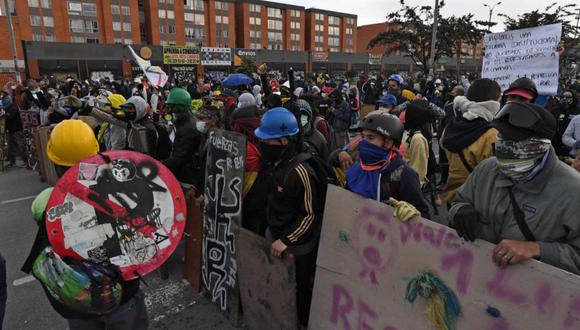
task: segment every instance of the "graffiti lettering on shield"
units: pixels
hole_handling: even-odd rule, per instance
[[[63,257],[69,256],[78,259],[86,259],[102,264],[111,264],[119,267],[124,279],[131,279],[145,275],[158,267],[173,253],[182,235],[185,223],[185,202],[182,190],[174,176],[160,163],[146,155],[128,151],[114,151],[95,156],[85,160],[71,168],[57,183],[47,206],[46,223],[50,241],[56,252]]]
[[[237,271],[234,230],[234,225],[241,224],[241,206],[242,196],[241,192],[243,172],[243,162],[245,151],[245,141],[243,137],[233,133],[215,130],[210,132],[208,140],[209,144],[206,171],[205,205],[204,210],[204,237],[202,247],[202,278],[204,286],[211,296],[213,302],[218,303],[223,311],[229,310],[228,305],[238,303],[233,297],[238,296],[236,281]]]

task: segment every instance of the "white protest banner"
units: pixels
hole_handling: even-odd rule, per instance
[[[493,244],[480,240],[470,243],[459,238],[453,229],[428,220],[416,218],[404,224],[393,216],[391,206],[366,198],[329,184],[318,254],[314,288],[308,329],[420,330],[441,329],[432,325],[430,316],[426,313],[427,306],[436,307],[432,284],[423,281],[428,300],[418,295],[414,301],[407,293],[413,278],[419,273],[431,273],[443,283],[436,291],[444,286],[447,297],[452,291],[458,300],[459,312],[454,325],[446,329],[514,330],[519,329],[580,329],[580,277],[576,275],[535,260],[501,269],[492,262]],[[452,306],[443,301],[445,307]]]
[[[166,83],[168,79],[167,75],[160,67],[151,65],[151,62],[142,58],[138,55],[136,53],[130,45],[128,45],[129,50],[130,50],[135,61],[139,66],[144,73],[151,84],[156,87],[163,87]]]
[[[560,41],[562,28],[562,24],[553,24],[538,27],[514,30],[499,33],[485,34],[484,39],[485,55],[483,59],[482,77],[495,80],[500,84],[502,91],[506,90],[511,82],[521,77],[528,77],[534,81],[540,95],[555,95],[557,91],[559,68],[559,54],[557,49]]]

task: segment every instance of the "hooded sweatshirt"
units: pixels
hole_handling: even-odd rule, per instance
[[[464,96],[459,96],[454,99],[454,109],[462,114],[462,116],[454,118],[452,122],[448,125],[443,134],[441,143],[445,150],[449,163],[449,175],[446,187],[444,193],[444,198],[446,202],[451,203],[457,190],[465,181],[472,170],[482,161],[493,156],[493,148],[497,135],[497,130],[491,127],[490,123],[500,107],[499,102],[495,101],[474,102],[470,101]],[[466,165],[461,158],[460,153],[465,160]]]
[[[250,93],[248,92],[244,92],[246,93],[241,94],[238,99],[238,108],[247,107],[247,106],[256,105],[256,101],[254,96]]]
[[[260,85],[254,85],[253,88],[253,93],[256,105],[260,108],[262,105],[263,104],[261,96],[261,91],[262,89]]]
[[[147,113],[147,103],[141,96],[132,96],[127,100],[125,104],[133,104],[136,111],[136,118],[131,123],[127,136],[127,145],[129,149],[133,150],[153,156],[156,156],[158,134],[152,122],[146,117]]]

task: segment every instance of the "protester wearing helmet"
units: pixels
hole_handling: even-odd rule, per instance
[[[143,292],[139,289],[139,279],[125,281],[119,279],[114,286],[109,286],[103,290],[95,287],[104,283],[116,283],[112,282],[102,282],[103,277],[115,279],[114,270],[106,266],[92,264],[91,269],[92,275],[88,276],[82,272],[75,275],[68,275],[78,271],[74,266],[70,266],[57,256],[53,256],[53,261],[46,262],[47,254],[54,253],[48,242],[44,221],[47,204],[53,188],[47,188],[36,197],[32,204],[32,213],[39,228],[36,240],[22,269],[26,273],[32,272],[42,285],[53,308],[68,321],[68,325],[70,330],[95,329],[147,329],[148,325],[147,310],[145,304]],[[96,155],[99,151],[99,145],[93,132],[89,126],[80,120],[64,120],[53,128],[47,146],[47,154],[50,160],[55,164],[57,174],[60,178],[68,169],[84,159]],[[86,287],[87,283],[79,282],[79,277],[85,277],[91,284],[98,278],[99,282],[92,286],[95,290],[90,299],[101,299],[101,303],[106,302],[103,307],[111,306],[108,310],[92,314],[98,306],[94,305],[89,309],[80,308],[79,296],[69,296],[80,289],[78,287]],[[99,291],[111,298],[107,300],[97,295]],[[58,271],[54,269],[55,262],[59,264]],[[70,290],[61,290],[64,285]],[[55,292],[55,287],[62,288]]]
[[[388,84],[387,89],[388,93],[396,97],[399,105],[407,101],[411,101],[415,98],[415,94],[411,92],[404,88],[404,80],[401,76],[397,74],[393,74],[388,78],[387,83]],[[405,92],[405,95],[402,93]]]
[[[403,221],[407,221],[417,215],[421,215],[425,218],[429,218],[429,210],[426,202],[423,197],[417,173],[406,164],[401,154],[393,148],[400,144],[403,136],[404,126],[396,116],[379,111],[375,111],[368,114],[361,122],[362,138],[358,146],[360,160],[346,171],[347,189],[365,197],[386,203],[390,202],[395,205],[395,216]]]
[[[195,181],[194,164],[196,160],[195,154],[199,149],[201,141],[201,134],[194,128],[191,110],[191,99],[190,95],[185,89],[179,88],[173,88],[166,102],[165,112],[172,115],[175,131],[175,136],[171,154],[168,159],[163,160],[163,164],[175,175],[178,180],[186,189],[191,187],[196,188],[194,185]]]
[[[532,258],[580,275],[580,223],[577,218],[580,213],[580,204],[577,199],[580,194],[580,175],[575,170],[558,160],[550,141],[556,130],[556,121],[550,113],[539,105],[522,102],[508,102],[496,115],[492,124],[499,132],[495,147],[495,157],[485,160],[476,167],[458,191],[449,214],[450,223],[457,231],[460,236],[467,240],[483,239],[497,245],[492,252],[492,260],[501,267],[521,263]]]
[[[273,256],[279,257],[287,250],[294,254],[296,267],[297,302],[299,321],[305,327],[308,323],[308,316],[310,308],[311,292],[311,280],[314,274],[316,248],[319,239],[322,208],[322,203],[319,199],[321,192],[315,172],[308,162],[300,162],[297,156],[296,138],[300,130],[295,116],[289,111],[283,108],[273,108],[265,113],[255,133],[260,140],[260,149],[262,157],[261,175],[265,175],[269,179],[268,192],[268,199],[266,207],[268,226],[266,236],[274,240],[271,246],[271,252]]]

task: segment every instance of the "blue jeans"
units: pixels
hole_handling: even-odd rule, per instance
[[[5,260],[0,253],[0,329],[2,329],[3,319],[4,319],[7,297],[6,273],[6,264]]]

